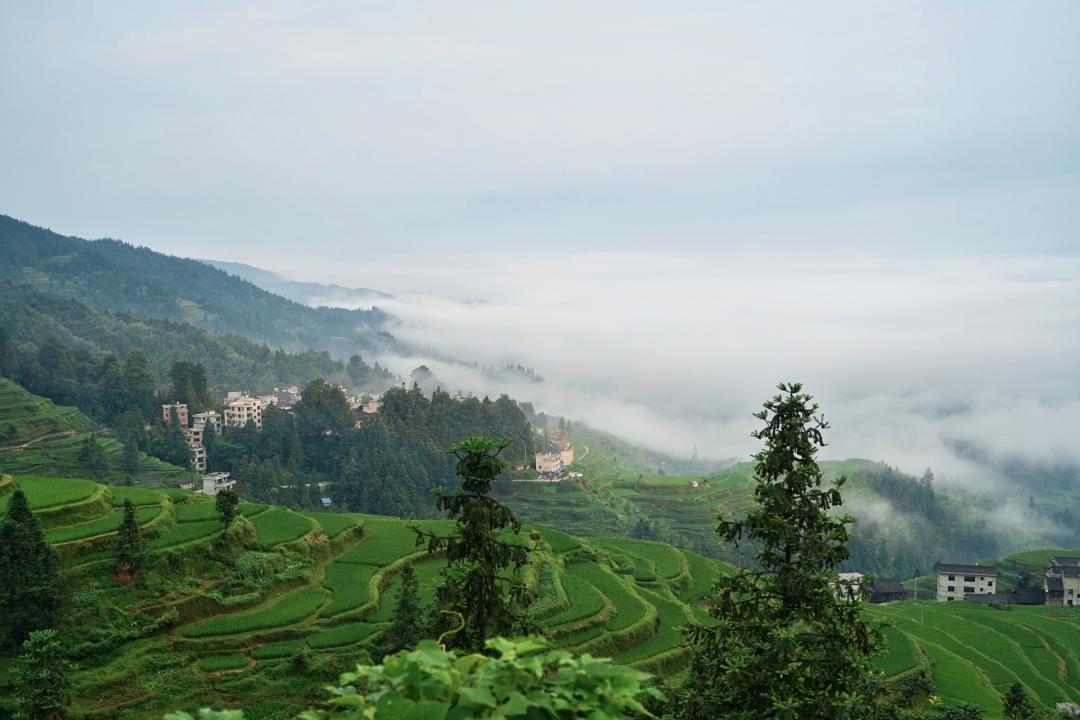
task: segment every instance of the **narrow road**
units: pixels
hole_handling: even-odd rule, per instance
[[[0,446],[0,450],[21,450],[41,441],[67,437],[78,434],[76,431],[64,431],[43,435],[21,444],[10,445],[4,446]]]

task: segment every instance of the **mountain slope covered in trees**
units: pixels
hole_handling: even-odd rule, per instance
[[[271,293],[251,283],[198,261],[175,257],[114,240],[87,240],[61,235],[0,214],[0,279],[25,284],[50,292],[69,295],[104,309],[176,321],[185,321],[212,332],[240,334],[253,341],[293,350],[326,349],[341,357],[393,343],[392,337],[381,329],[386,316],[379,311],[308,307]]]
[[[102,415],[98,410],[111,389],[102,383],[109,355],[120,360],[136,349],[143,351],[160,384],[164,384],[175,361],[197,361],[205,367],[211,389],[217,392],[240,389],[250,392],[269,392],[273,387],[291,384],[303,385],[318,377],[360,390],[380,391],[394,383],[395,378],[377,365],[371,367],[355,354],[347,363],[335,359],[327,352],[306,351],[290,353],[254,343],[238,335],[213,334],[187,323],[104,311],[73,298],[45,293],[27,286],[0,283],[0,373],[57,402],[76,405],[95,418]]]

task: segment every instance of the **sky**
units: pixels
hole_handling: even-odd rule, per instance
[[[1080,4],[1073,2],[551,2],[3,3],[0,11],[0,212],[79,237],[115,237],[179,255],[246,262],[296,278],[392,291],[396,334],[431,352],[384,360],[402,370],[427,359],[447,382],[491,392],[504,390],[437,358],[525,363],[549,380],[541,387],[509,388],[557,411],[655,446],[725,458],[752,452],[750,414],[781,379],[804,379],[834,420],[834,453],[883,459],[915,472],[931,463],[956,477],[991,482],[952,449],[966,439],[999,454],[1080,460],[1080,327]]]

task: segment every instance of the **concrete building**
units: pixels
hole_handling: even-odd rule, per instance
[[[216,434],[221,433],[223,423],[221,414],[215,411],[206,411],[208,412],[195,413],[192,417],[193,426],[201,426],[205,429],[206,426],[212,426]]]
[[[940,602],[946,601],[963,600],[966,595],[995,593],[999,574],[997,569],[989,566],[950,564],[938,562],[935,566],[935,572],[937,577],[936,600]]]
[[[235,488],[236,481],[230,478],[230,474],[226,472],[217,472],[203,475],[203,492],[208,495],[215,496],[221,491]]]
[[[207,455],[205,447],[200,443],[193,443],[189,442],[188,446],[191,452],[192,462],[192,469],[197,472],[201,473],[205,473],[207,468]]]
[[[205,425],[197,423],[189,428],[185,429],[186,440],[190,444],[204,445]]]
[[[560,453],[554,452],[539,452],[535,454],[535,462],[536,470],[540,473],[560,473],[564,467]]]
[[[162,412],[163,422],[167,423],[170,422],[173,410],[175,410],[178,419],[181,426],[186,428],[189,423],[189,417],[187,404],[178,403],[162,404]]]
[[[1045,574],[1044,587],[1047,605],[1067,606],[1071,607],[1080,606],[1080,557],[1074,557],[1056,556],[1051,558]]]
[[[253,422],[258,430],[262,431],[262,422],[263,404],[257,399],[244,396],[238,396],[229,401],[224,408],[224,426],[242,428],[249,422]]]

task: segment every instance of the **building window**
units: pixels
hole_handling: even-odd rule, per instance
[[[947,600],[948,601],[950,602],[954,600],[954,598],[952,597],[948,597]]]
[[[967,593],[972,593],[976,590],[974,586],[964,586],[964,592]]]
[[[965,576],[964,578],[964,582],[975,582],[976,578],[975,576]]]
[[[955,581],[955,575],[950,574],[948,577],[948,580],[951,581]]]
[[[988,580],[987,583],[987,587],[993,587],[994,581],[992,580]]]
[[[947,592],[955,592],[955,587],[954,585],[951,585],[947,586]]]

